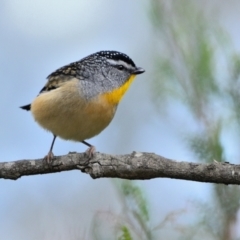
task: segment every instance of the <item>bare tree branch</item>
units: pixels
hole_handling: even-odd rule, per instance
[[[162,157],[152,153],[133,152],[132,154],[122,155],[109,155],[100,153],[96,153],[90,162],[84,153],[70,153],[67,155],[56,157],[52,165],[49,165],[41,159],[33,160],[22,160],[10,162],[0,162],[0,178],[15,180],[23,176],[61,172],[61,171],[80,170],[88,174],[93,178],[100,178],[105,177],[129,179],[171,178],[204,182],[231,184],[240,184],[240,165],[236,165],[225,163],[214,162],[209,164],[204,164],[188,162],[180,162]]]

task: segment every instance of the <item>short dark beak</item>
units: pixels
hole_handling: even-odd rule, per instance
[[[145,70],[144,69],[140,67],[136,67],[135,70],[133,70],[132,74],[137,74],[135,75],[140,74],[141,74],[145,72]]]

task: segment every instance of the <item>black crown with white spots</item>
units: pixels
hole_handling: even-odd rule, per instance
[[[120,52],[114,51],[101,51],[94,54],[96,54],[96,55],[107,58],[107,59],[120,60],[121,60],[133,66],[134,68],[135,66],[135,65],[131,58],[125,54]]]

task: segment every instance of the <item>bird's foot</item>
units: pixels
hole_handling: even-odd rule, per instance
[[[49,165],[52,164],[54,157],[54,155],[52,151],[47,152],[49,153],[44,157],[44,161]]]
[[[89,159],[89,160],[92,159],[96,151],[96,148],[94,146],[90,146],[86,151],[87,152],[85,152]]]

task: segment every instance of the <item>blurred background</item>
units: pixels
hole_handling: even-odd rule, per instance
[[[133,151],[152,152],[175,160],[207,162],[215,161],[239,164],[240,128],[240,56],[239,1],[235,0],[228,2],[216,0],[208,1],[181,0],[123,1],[94,0],[82,1],[47,0],[0,1],[0,80],[1,84],[0,93],[0,162],[27,159],[37,159],[46,155],[52,140],[52,135],[41,128],[34,121],[30,113],[20,110],[19,106],[30,103],[46,82],[46,77],[53,71],[62,66],[100,50],[116,50],[128,54],[136,64],[146,70],[144,74],[137,77],[119,106],[116,116],[108,128],[88,142],[96,146],[98,151],[110,154],[125,154]],[[239,199],[240,193],[238,186],[228,186],[169,179],[156,179],[145,181],[133,181],[105,179],[94,180],[79,171],[71,171],[53,174],[23,177],[17,181],[0,180],[0,238],[13,240],[50,239],[105,239],[220,239],[224,240],[240,239]],[[83,152],[87,148],[82,144],[57,139],[54,148],[55,155],[62,155],[72,151]]]

